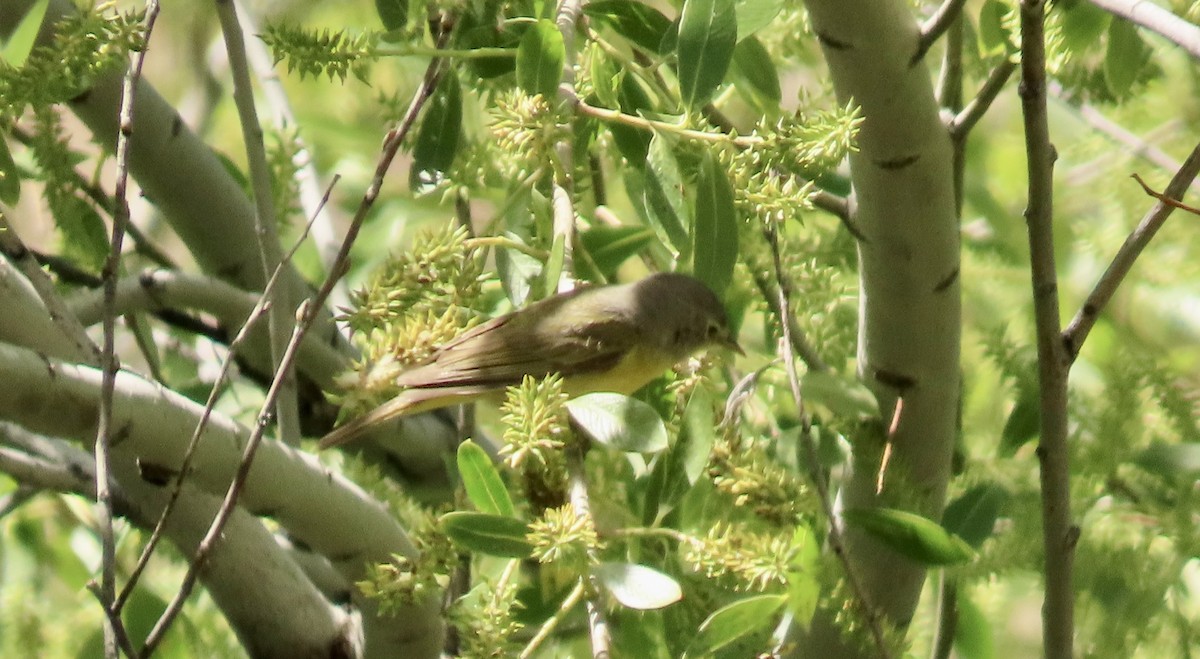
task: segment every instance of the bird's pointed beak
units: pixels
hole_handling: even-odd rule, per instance
[[[738,355],[745,356],[746,353],[733,337],[727,336],[720,341],[719,345],[723,348],[737,353]]]

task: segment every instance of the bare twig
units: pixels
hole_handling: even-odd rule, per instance
[[[430,97],[444,68],[444,59],[438,58],[431,62],[408,110],[398,125],[388,132],[373,180],[365,192],[329,274],[315,295],[300,306],[297,313],[298,319],[271,385],[268,389],[258,415],[258,420],[247,442],[237,471],[211,527],[199,544],[178,592],[146,639],[142,652],[147,653],[160,642],[194,587],[199,573],[212,550],[233,510],[247,479],[254,455],[263,437],[269,418],[270,411],[279,393],[281,378],[291,368],[303,339],[339,280],[348,268],[349,252],[365,218],[377,198],[388,169],[421,109]],[[438,38],[438,46],[445,46],[449,31],[443,31]]]
[[[1040,384],[1040,443],[1039,447],[1044,553],[1045,598],[1043,609],[1043,652],[1048,659],[1071,659],[1074,625],[1073,557],[1078,532],[1071,522],[1067,400],[1067,379],[1070,363],[1060,332],[1059,305],[1053,234],[1053,170],[1055,155],[1049,136],[1046,91],[1046,65],[1043,0],[1022,0],[1020,14],[1021,48],[1021,79],[1020,92],[1025,131],[1029,201],[1025,213],[1028,230]]]
[[[585,591],[585,580],[580,579],[561,604],[558,610],[546,620],[522,650],[518,659],[528,659],[554,630],[564,618],[575,606],[583,596]]]
[[[233,99],[237,109],[245,147],[255,206],[254,223],[264,281],[270,278],[283,259],[276,229],[277,222],[270,172],[263,140],[262,128],[258,118],[242,29],[234,2],[216,1],[215,5],[225,42],[233,83]],[[268,310],[269,341],[272,364],[277,371],[295,322],[293,303],[286,288],[276,288]],[[274,411],[280,439],[289,445],[299,445],[300,435],[297,387],[294,374],[288,373],[282,382],[280,396]]]
[[[1165,8],[1150,2],[1139,0],[1090,0],[1093,4],[1115,15],[1126,19],[1135,24],[1155,32],[1189,52],[1193,57],[1200,58],[1200,28],[1175,15]]]
[[[921,27],[916,50],[911,61],[916,62],[922,59],[936,40],[959,18],[965,0],[945,0],[933,15]]]
[[[112,614],[116,588],[115,540],[113,533],[112,491],[110,484],[111,469],[109,451],[112,435],[113,395],[118,364],[115,352],[115,297],[125,231],[129,223],[129,209],[127,195],[130,143],[133,130],[134,96],[159,10],[158,0],[147,0],[143,47],[134,54],[123,83],[119,115],[119,129],[116,142],[116,162],[117,172],[114,194],[113,226],[110,248],[103,270],[105,304],[107,312],[104,316],[101,355],[102,378],[95,449],[96,517],[101,543],[101,579],[95,593],[105,611],[104,640],[106,657],[119,657],[118,645],[128,646],[128,640],[119,617]]]
[[[605,613],[602,605],[594,595],[601,590],[593,571],[589,570],[580,580],[580,586],[587,584],[591,587],[585,589],[585,600],[590,636],[592,656],[596,659],[608,659],[611,655],[611,638]],[[590,503],[584,471],[583,457],[583,448],[574,447],[567,450],[567,463],[570,503],[577,516],[591,518]],[[599,561],[594,549],[589,547],[587,551],[590,565]]]
[[[1067,106],[1076,111],[1087,124],[1128,149],[1133,154],[1166,171],[1175,172],[1181,170],[1182,164],[1143,137],[1133,133],[1107,117],[1098,109],[1089,103],[1076,101],[1070,97],[1060,84],[1052,81],[1049,86],[1050,92],[1065,102]],[[1191,187],[1200,193],[1200,183],[1193,181]],[[1111,158],[1104,158],[1104,164],[1111,164]]]
[[[1100,315],[1127,274],[1145,247],[1165,222],[1183,195],[1200,171],[1200,144],[1198,144],[1172,179],[1162,195],[1155,194],[1142,183],[1144,189],[1159,201],[1146,214],[1126,239],[1111,262],[1063,333],[1062,337],[1068,359],[1074,359]]]
[[[805,410],[799,377],[796,367],[796,355],[792,348],[791,326],[787,319],[791,315],[790,296],[790,286],[784,277],[778,239],[773,225],[768,225],[764,231],[771,248],[776,281],[777,307],[783,315],[780,319],[783,334],[782,349],[788,380],[801,422],[800,440],[808,466],[809,477],[817,493],[822,511],[829,524],[828,542],[833,553],[841,563],[848,586],[858,602],[869,628],[879,656],[888,659],[892,655],[885,637],[882,620],[877,609],[867,598],[865,589],[854,571],[844,540],[841,524],[834,510],[829,484],[823,471],[816,445],[813,439],[811,421]]]
[[[1006,57],[989,74],[987,79],[974,98],[949,122],[948,129],[953,140],[962,141],[990,107],[1016,68],[1016,64]]]
[[[794,316],[780,307],[777,287],[768,279],[767,275],[756,268],[752,268],[754,281],[760,292],[770,307],[771,311],[780,321],[789,325],[787,335],[792,346],[793,352],[799,356],[810,371],[828,371],[829,367],[804,334]]]

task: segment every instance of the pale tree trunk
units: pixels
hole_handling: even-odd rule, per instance
[[[879,398],[885,430],[853,438],[857,460],[838,501],[843,509],[881,506],[903,508],[940,520],[950,470],[960,392],[959,373],[960,334],[959,237],[953,185],[951,140],[938,114],[930,73],[922,58],[918,58],[920,30],[906,1],[808,0],[813,29],[822,46],[840,102],[855,101],[865,118],[858,140],[859,152],[851,156],[851,170],[858,208],[851,220],[864,238],[859,244],[861,296],[858,360],[860,376]],[[852,528],[847,529],[846,544],[851,564],[868,602],[891,625],[908,626],[920,594],[926,570]],[[830,618],[818,616],[809,635],[798,644],[804,656],[825,657],[877,656],[878,649],[860,639],[845,639]],[[898,418],[881,494],[877,493],[886,427]]]

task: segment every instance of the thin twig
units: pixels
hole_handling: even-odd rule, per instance
[[[585,588],[585,592],[593,593],[585,598],[591,645],[592,656],[597,659],[611,657],[611,638],[606,616],[603,608],[594,595],[600,590],[594,572],[589,569],[580,581],[581,585],[588,583],[591,587]],[[569,499],[576,515],[581,518],[591,518],[590,503],[584,471],[584,463],[583,448],[575,447],[567,450],[567,460]],[[589,547],[587,550],[589,565],[599,561],[594,548]]]
[[[116,588],[116,567],[109,451],[112,437],[112,418],[115,381],[118,365],[115,353],[115,306],[116,290],[125,231],[129,223],[129,209],[127,194],[135,93],[159,9],[158,0],[147,0],[143,47],[134,53],[123,82],[119,114],[119,127],[116,143],[116,163],[117,173],[114,191],[113,227],[109,253],[103,268],[105,307],[101,353],[102,376],[95,447],[96,519],[101,541],[101,580],[95,594],[105,612],[104,637],[105,655],[114,659],[119,656],[118,646],[122,640],[128,648],[128,640],[119,617],[112,614]]]
[[[1071,521],[1067,399],[1067,379],[1070,363],[1060,331],[1060,317],[1053,231],[1053,170],[1055,154],[1050,140],[1047,111],[1044,18],[1044,0],[1022,0],[1020,9],[1021,55],[1021,78],[1020,91],[1027,157],[1028,203],[1025,213],[1028,231],[1040,385],[1040,442],[1039,447],[1044,553],[1045,598],[1043,608],[1043,652],[1046,659],[1070,659],[1073,655],[1074,615],[1073,560],[1078,531]]]
[[[793,314],[787,312],[779,306],[779,299],[775,287],[765,274],[756,268],[752,268],[754,281],[763,297],[767,302],[772,312],[782,323],[786,322],[790,326],[787,335],[792,345],[792,349],[801,359],[810,371],[828,371],[829,367],[824,361],[811,343],[804,334]]]
[[[1144,190],[1159,200],[1143,217],[1136,228],[1130,233],[1073,318],[1063,332],[1062,339],[1069,359],[1074,359],[1100,315],[1139,256],[1175,208],[1176,200],[1181,199],[1200,171],[1200,144],[1197,144],[1160,197],[1142,183]]]
[[[991,106],[1016,68],[1016,63],[1006,57],[1002,62],[992,69],[983,85],[975,96],[949,123],[948,128],[951,138],[956,141],[962,141]]]
[[[132,659],[137,659],[142,656],[136,650],[133,646],[121,620],[118,613],[106,606],[103,597],[100,587],[95,582],[91,582],[86,585],[87,590],[95,596],[105,610],[107,624],[113,628],[117,644],[126,655]]]
[[[374,176],[362,199],[327,277],[313,297],[302,305],[298,311],[299,318],[272,384],[267,391],[255,425],[245,447],[239,467],[211,527],[199,544],[178,592],[146,639],[142,652],[147,653],[160,642],[194,587],[199,573],[233,510],[248,476],[253,457],[262,439],[269,417],[269,412],[279,392],[280,375],[291,368],[297,354],[299,345],[339,280],[348,268],[350,249],[378,195],[391,164],[420,111],[431,96],[444,69],[444,59],[438,58],[431,62],[407,112],[400,122],[388,132]],[[439,46],[446,43],[450,32],[444,30],[438,39]]]
[[[1050,82],[1049,87],[1050,92],[1079,114],[1084,122],[1126,148],[1133,154],[1166,171],[1175,172],[1181,170],[1182,164],[1143,137],[1135,134],[1107,117],[1098,109],[1091,104],[1071,98],[1058,82]],[[1200,184],[1193,181],[1192,188],[1200,193]],[[1111,158],[1106,157],[1102,160],[1106,164],[1111,164]]]
[[[271,177],[264,144],[261,124],[258,118],[243,33],[234,2],[218,0],[215,4],[225,43],[233,85],[233,99],[236,106],[245,147],[255,207],[254,220],[263,280],[269,279],[283,258],[276,228],[277,220]],[[278,370],[286,344],[295,324],[294,306],[286,287],[275,289],[268,312],[268,330],[271,359],[274,370]],[[297,386],[294,375],[288,374],[282,382],[280,396],[274,411],[279,439],[290,445],[299,445],[300,433]]]
[[[554,630],[564,618],[578,603],[585,591],[585,581],[581,579],[563,601],[557,611],[545,621],[534,636],[521,651],[518,659],[528,659]]]
[[[846,547],[840,522],[834,510],[828,481],[822,469],[818,452],[813,438],[811,421],[805,410],[799,377],[796,367],[796,355],[793,350],[790,325],[785,319],[791,315],[790,296],[790,286],[783,275],[782,260],[774,225],[769,225],[765,233],[772,251],[778,307],[784,315],[780,320],[783,333],[782,349],[788,380],[801,422],[800,440],[808,466],[809,476],[816,490],[823,513],[829,524],[828,542],[832,552],[842,564],[847,584],[861,607],[880,657],[888,659],[891,655],[878,610],[867,598],[867,592],[855,573]]]
[[[946,0],[930,18],[921,26],[916,51],[911,60],[913,64],[922,59],[936,40],[959,18],[963,6],[967,0]]]

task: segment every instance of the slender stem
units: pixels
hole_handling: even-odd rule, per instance
[[[584,580],[580,579],[572,590],[563,601],[558,610],[549,618],[543,624],[535,635],[521,652],[519,656],[520,659],[528,659],[554,630],[563,619],[578,603],[583,596],[585,589]]]
[[[1116,290],[1148,243],[1162,226],[1175,208],[1172,204],[1159,200],[1143,217],[1137,226],[1126,239],[1111,262],[1063,333],[1063,340],[1069,359],[1073,360],[1078,354],[1083,343]],[[1181,199],[1200,171],[1200,144],[1197,145],[1164,190],[1164,197],[1177,200]]]
[[[892,654],[885,637],[883,626],[878,610],[867,598],[867,592],[855,573],[847,551],[840,522],[835,512],[828,481],[823,471],[813,435],[811,421],[805,410],[799,377],[796,367],[796,356],[792,348],[791,326],[786,319],[791,315],[790,298],[790,285],[783,276],[782,260],[774,225],[768,225],[764,231],[771,249],[776,282],[777,306],[782,314],[780,321],[783,333],[782,349],[789,384],[801,423],[800,441],[805,454],[809,476],[817,493],[823,513],[829,524],[828,542],[833,553],[841,563],[848,586],[858,602],[869,628],[879,656],[888,659]]]
[[[953,140],[957,142],[964,140],[966,136],[991,106],[1016,68],[1016,64],[1007,57],[994,68],[993,68],[984,84],[974,98],[950,121],[948,129]]]
[[[254,220],[263,280],[269,279],[283,258],[276,229],[277,219],[270,172],[263,140],[263,133],[256,109],[249,65],[243,35],[235,4],[229,0],[216,0],[215,4],[225,42],[233,83],[233,98],[237,109],[245,147],[255,205]],[[268,313],[269,339],[273,368],[278,371],[287,342],[295,323],[294,307],[285,286],[274,291]],[[290,374],[284,378],[278,404],[274,410],[279,439],[291,445],[298,445],[300,438],[298,396],[295,376]]]
[[[915,62],[922,59],[934,42],[953,25],[956,20],[960,17],[962,8],[967,0],[946,0],[921,28],[916,51],[911,61]]]
[[[474,59],[495,58],[500,57],[515,58],[518,50],[514,48],[492,47],[484,47],[472,49],[441,49],[417,46],[408,47],[378,47],[370,51],[372,55],[384,57],[422,57],[445,58]]]
[[[1067,398],[1067,378],[1070,362],[1060,331],[1060,316],[1053,236],[1053,171],[1055,152],[1050,141],[1047,112],[1044,19],[1045,3],[1041,0],[1023,0],[1021,4],[1021,80],[1020,91],[1025,129],[1029,202],[1025,212],[1029,240],[1040,388],[1040,443],[1039,448],[1044,552],[1045,596],[1043,608],[1043,649],[1046,659],[1071,659],[1073,654],[1074,618],[1073,561],[1078,529],[1071,522]]]
[[[741,148],[749,148],[762,143],[762,139],[754,136],[740,136],[735,138],[721,133],[711,133],[684,128],[678,124],[626,114],[619,111],[593,106],[578,98],[575,102],[575,109],[582,114],[602,120],[652,132],[666,132],[687,139],[716,144],[732,144]]]
[[[102,377],[99,406],[99,416],[95,446],[96,517],[101,541],[101,581],[94,593],[105,611],[104,638],[105,656],[115,658],[119,656],[118,647],[126,636],[119,617],[112,614],[116,590],[115,540],[113,533],[113,515],[111,482],[110,445],[112,437],[112,419],[115,378],[119,366],[115,352],[115,298],[124,238],[130,214],[127,196],[130,144],[133,131],[134,97],[159,10],[157,0],[149,0],[146,9],[146,24],[143,48],[134,53],[123,82],[119,114],[119,126],[116,144],[117,176],[114,191],[113,229],[109,252],[103,268],[105,310],[101,354]],[[124,644],[128,648],[128,638]]]

